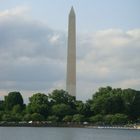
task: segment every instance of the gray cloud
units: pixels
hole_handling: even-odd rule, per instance
[[[66,62],[66,39],[67,41],[66,33],[55,31],[46,25],[38,21],[31,19],[23,14],[24,8],[21,10],[19,9],[12,12],[0,12],[0,91],[2,96],[4,91],[17,90],[23,91],[24,96],[31,95],[28,93],[41,91],[48,92],[55,88],[65,88]],[[78,99],[85,99],[89,98],[98,87],[110,85],[114,87],[131,88],[139,89],[140,77],[140,54],[139,56],[140,48],[140,29],[136,29],[127,31],[124,31],[120,29],[106,29],[108,30],[94,32],[94,33],[83,34],[79,34],[77,38],[77,83]]]
[[[131,88],[140,89],[139,87],[140,75],[140,54],[139,56],[140,48],[140,29],[136,29],[128,31],[124,31],[120,29],[109,29],[102,31],[98,31],[94,33],[88,33],[90,34],[85,36],[85,41],[83,36],[82,39],[83,44],[80,44],[81,46],[78,53],[81,53],[81,48],[83,53],[83,58],[81,58],[78,62],[78,75],[79,85],[78,89],[80,89],[80,87],[84,87],[83,84],[88,85],[93,89],[97,90],[96,89],[101,86],[105,86],[110,85],[114,87]],[[83,93],[82,96],[85,97],[85,93]],[[92,90],[86,91],[87,89],[84,91],[88,92]],[[81,42],[80,40],[79,38],[79,42]]]
[[[65,59],[66,55],[64,45],[65,47],[65,35],[60,32],[54,31],[50,28],[42,23],[29,19],[23,16],[18,16],[14,14],[9,16],[5,15],[0,18],[0,84],[0,89],[4,89],[7,90],[11,89],[32,90],[47,90],[53,86],[55,82],[60,80],[60,79],[64,80],[65,63]]]

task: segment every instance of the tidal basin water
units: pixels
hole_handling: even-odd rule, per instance
[[[0,140],[140,140],[140,130],[125,130],[107,129],[95,129],[77,128],[59,128],[41,127],[0,127]]]

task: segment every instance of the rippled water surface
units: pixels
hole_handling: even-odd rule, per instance
[[[76,128],[57,128],[39,127],[0,127],[0,140],[140,140],[140,130],[122,130],[104,129],[94,129]]]

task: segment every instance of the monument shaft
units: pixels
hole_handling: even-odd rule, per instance
[[[69,15],[68,28],[68,43],[67,58],[67,74],[66,89],[69,94],[73,96],[76,96],[76,26],[75,13],[73,7],[72,7]]]

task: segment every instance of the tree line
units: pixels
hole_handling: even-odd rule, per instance
[[[29,121],[46,121],[54,123],[55,122],[89,122],[98,125],[116,125],[132,123],[136,122],[140,122],[140,92],[133,89],[128,89],[114,88],[107,86],[109,87],[102,87],[98,89],[98,91],[93,94],[92,98],[85,102],[78,100],[76,100],[74,96],[69,95],[66,91],[62,90],[55,90],[51,93],[47,95],[43,93],[39,93],[33,94],[29,99],[29,104],[24,104],[23,98],[20,92],[12,92],[8,93],[8,95],[4,97],[4,100],[0,100],[0,121],[12,122]]]

